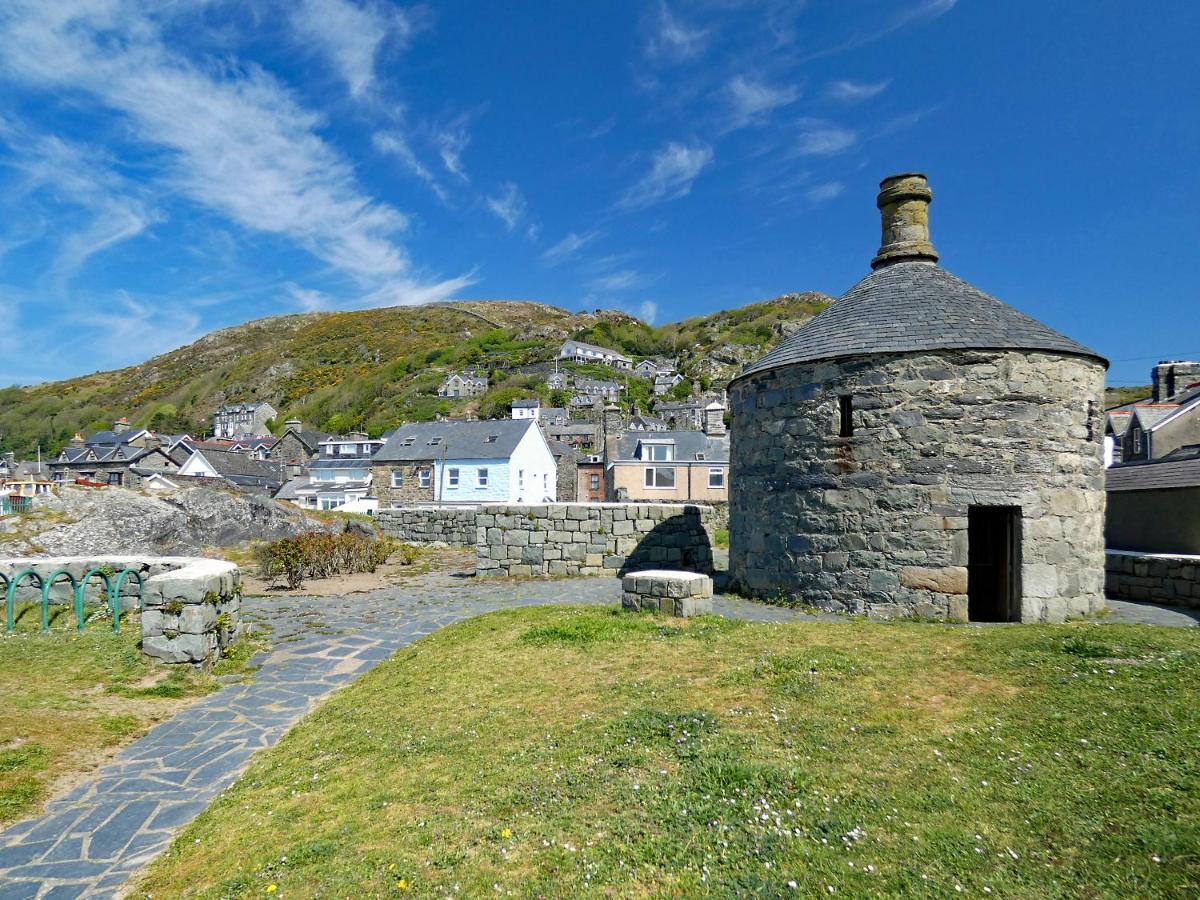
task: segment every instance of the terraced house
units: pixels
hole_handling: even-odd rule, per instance
[[[223,405],[214,412],[212,423],[213,437],[219,439],[232,439],[250,437],[267,437],[272,436],[267,424],[278,415],[277,410],[266,400]]]
[[[78,433],[49,465],[50,477],[59,484],[81,481],[128,487],[141,487],[146,480],[154,475],[177,472],[187,458],[189,452],[181,446],[167,450],[159,436],[145,429],[132,428],[126,418],[120,418],[110,429],[94,433],[85,438]]]
[[[416,423],[399,426],[373,458],[374,490],[380,508],[426,503],[451,504],[472,504],[487,502],[539,503],[557,500],[557,475],[554,457],[540,427],[533,419],[501,420]]]
[[[319,456],[309,464],[307,476],[293,478],[285,483],[274,499],[286,500],[304,508],[325,510],[340,509],[351,512],[371,512],[378,506],[372,491],[373,480],[372,457],[383,445],[383,440],[370,438],[364,433],[356,433],[345,436],[332,436],[320,442]]]

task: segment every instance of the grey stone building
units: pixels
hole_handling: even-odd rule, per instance
[[[985,621],[1054,621],[1097,610],[1103,603],[1105,505],[1101,405],[1106,363],[1098,354],[972,287],[939,267],[928,233],[929,188],[924,175],[904,174],[883,180],[879,199],[884,239],[867,278],[765,356],[747,366],[731,384],[731,576],[742,589],[757,596],[787,595],[823,608],[881,616],[912,615]]]
[[[212,423],[213,437],[219,439],[230,439],[259,436],[266,437],[272,435],[267,424],[278,415],[278,411],[269,403],[264,401],[221,405],[213,414]]]

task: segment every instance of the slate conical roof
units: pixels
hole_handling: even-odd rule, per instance
[[[784,342],[743,369],[742,376],[779,367],[868,354],[893,354],[942,349],[1019,349],[1089,357],[1107,366],[1107,361],[1097,353],[981,291],[926,260],[902,260],[880,266]]]

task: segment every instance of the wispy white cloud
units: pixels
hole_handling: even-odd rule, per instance
[[[90,97],[122,116],[129,132],[148,149],[157,150],[163,184],[242,227],[290,239],[330,265],[369,286],[389,282],[397,291],[421,294],[426,288],[415,280],[405,253],[393,238],[407,223],[403,213],[366,195],[357,184],[353,167],[319,136],[320,118],[302,107],[290,90],[257,66],[201,66],[171,51],[161,37],[158,22],[140,6],[121,0],[87,0],[62,6],[28,0],[9,4],[0,20],[0,73],[26,85],[58,93],[70,91]]]
[[[447,203],[449,198],[445,189],[430,169],[417,157],[410,144],[403,134],[398,131],[381,131],[373,133],[372,142],[377,151],[395,157],[407,171],[416,177],[428,187],[442,203]]]
[[[842,42],[808,54],[801,62],[807,62],[859,48],[874,42],[906,26],[936,19],[954,8],[958,0],[918,0],[910,6],[900,9],[873,29],[858,32]]]
[[[637,309],[637,316],[645,322],[652,325],[655,323],[658,317],[658,305],[653,301],[647,300],[641,302]]]
[[[290,22],[298,37],[306,44],[324,56],[346,84],[348,92],[355,97],[363,95],[374,83],[377,57],[385,41],[390,37],[405,42],[417,30],[419,21],[403,10],[385,3],[358,4],[347,0],[301,0],[293,6]]]
[[[69,312],[66,316],[67,322],[78,324],[87,335],[104,334],[104,341],[87,340],[88,352],[95,353],[98,365],[122,361],[122,356],[130,346],[136,347],[139,354],[148,357],[182,346],[198,338],[202,332],[200,314],[186,307],[169,306],[136,297],[123,289],[103,302]]]
[[[570,232],[555,244],[542,253],[542,261],[552,265],[556,265],[572,257],[585,246],[592,242],[600,235],[599,231],[594,230],[581,234]]]
[[[527,203],[518,186],[512,182],[507,182],[500,187],[499,193],[485,197],[485,203],[488,210],[503,222],[507,230],[511,232],[525,217],[527,209]]]
[[[591,292],[604,294],[619,293],[639,286],[644,283],[644,278],[640,272],[632,269],[624,269],[595,277],[587,283],[587,287]]]
[[[815,203],[825,202],[833,199],[842,194],[845,188],[844,184],[839,181],[833,181],[816,185],[807,191],[806,195],[810,202]]]
[[[829,156],[838,154],[854,146],[858,139],[856,132],[826,121],[815,119],[802,119],[799,123],[799,130],[791,150],[791,155],[806,156]]]
[[[734,130],[765,121],[774,110],[795,102],[800,96],[799,88],[793,85],[773,85],[763,80],[737,75],[724,85],[723,94],[729,108],[725,130]]]
[[[288,295],[293,302],[294,306],[304,312],[308,312],[326,309],[333,305],[333,299],[320,291],[303,287],[294,283],[287,283],[285,287]]]
[[[90,257],[144,232],[157,218],[145,191],[117,173],[110,158],[102,150],[70,142],[56,136],[37,133],[0,118],[0,142],[9,148],[5,164],[19,173],[19,181],[9,189],[9,201],[38,194],[46,195],[48,204],[72,207],[85,212],[87,220],[82,224],[59,220],[57,229],[60,239],[57,256],[47,272],[50,290],[62,291]]]
[[[703,53],[710,39],[710,30],[691,24],[673,12],[666,2],[660,1],[644,22],[646,32],[645,53],[649,58],[671,62],[683,62],[697,58]]]
[[[713,160],[712,148],[703,144],[687,145],[677,142],[671,142],[655,152],[651,162],[650,170],[621,197],[617,204],[618,209],[629,211],[644,208],[657,203],[683,197],[690,193],[694,181]]]
[[[436,147],[445,169],[462,180],[467,182],[468,178],[462,162],[462,156],[470,142],[467,116],[461,115],[449,122],[435,129],[432,138],[434,146]]]
[[[844,102],[858,102],[870,99],[882,93],[889,86],[890,81],[886,80],[877,82],[858,82],[850,80],[839,80],[830,84],[827,90],[827,95],[836,100]]]

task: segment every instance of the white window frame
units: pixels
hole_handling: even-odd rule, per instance
[[[390,482],[392,488],[402,488],[404,484],[404,474],[402,470],[392,470]]]
[[[429,488],[432,483],[432,477],[430,469],[426,468],[421,468],[418,473],[419,483],[420,488]]]
[[[642,459],[648,462],[669,462],[674,461],[674,445],[668,442],[663,442],[643,441],[642,446]],[[659,450],[663,450],[663,455],[660,459],[656,454]]]
[[[648,466],[645,468],[644,485],[647,489],[654,490],[675,490],[677,485],[677,475],[675,466]],[[666,484],[660,483],[660,473],[670,472],[670,484]]]
[[[489,484],[489,471],[487,467],[479,467],[477,470],[477,487],[481,489],[486,488]]]
[[[709,489],[720,489],[725,487],[725,471],[723,467],[710,467],[708,471],[708,485]],[[716,480],[714,483],[714,477]]]
[[[448,487],[453,488],[458,488],[460,481],[460,469],[457,467],[447,467],[447,477]]]

